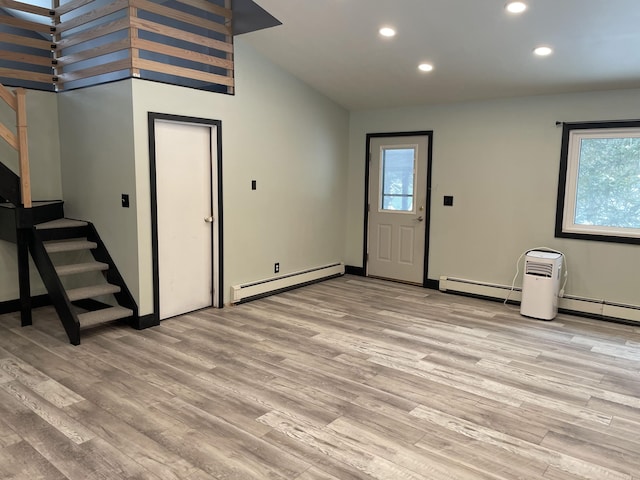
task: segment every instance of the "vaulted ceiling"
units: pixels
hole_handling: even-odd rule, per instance
[[[274,62],[345,107],[355,109],[446,103],[493,98],[640,87],[640,0],[526,0],[529,9],[516,16],[505,11],[505,0],[255,0],[259,5],[284,24],[247,34],[243,37],[259,51]],[[550,45],[554,51],[548,57],[537,57],[531,51],[538,45]],[[379,28],[386,25],[394,27],[398,34],[392,38],[383,38],[378,33]],[[418,71],[417,66],[422,62],[433,64],[433,71],[426,73]]]

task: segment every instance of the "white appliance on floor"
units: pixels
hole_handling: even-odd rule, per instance
[[[531,250],[526,253],[525,260],[520,314],[524,316],[545,320],[552,320],[557,315],[561,273],[563,260],[563,255],[559,253],[537,250]]]

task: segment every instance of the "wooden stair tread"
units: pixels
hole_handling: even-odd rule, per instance
[[[107,283],[107,284],[96,285],[71,289],[66,291],[68,297],[70,301],[74,301],[91,298],[114,293],[120,292],[121,288],[119,286]]]
[[[108,270],[110,266],[106,263],[100,262],[87,262],[85,263],[71,264],[63,265],[59,265],[55,267],[56,271],[59,276],[71,275],[76,274],[97,271],[101,271]]]
[[[120,319],[129,317],[133,315],[133,310],[119,306],[115,306],[107,308],[83,313],[77,315],[81,328],[86,328],[98,325],[104,323]]]
[[[73,239],[69,240],[60,240],[43,242],[45,248],[48,253],[67,252],[72,251],[93,249],[97,248],[97,243],[88,241],[85,239]]]
[[[36,229],[41,230],[49,229],[66,228],[70,228],[87,226],[89,224],[84,221],[65,218],[53,220],[46,222],[40,223],[34,226]]]

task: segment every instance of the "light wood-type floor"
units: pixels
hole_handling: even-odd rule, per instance
[[[587,479],[605,480],[640,479],[640,328],[563,315],[550,322],[527,319],[503,305],[382,281],[346,276],[239,306],[206,310],[164,321],[161,326],[139,332],[119,324],[84,334],[81,347],[70,346],[50,307],[37,310],[34,327],[20,328],[17,314],[0,316],[0,479],[185,479],[354,480]]]

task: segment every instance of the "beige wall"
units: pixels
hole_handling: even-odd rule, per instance
[[[345,260],[348,265],[362,266],[365,137],[367,133],[398,131],[433,130],[433,179],[429,268],[429,279],[437,279],[442,275],[509,285],[515,272],[515,261],[524,250],[545,245],[566,252],[570,272],[566,294],[640,305],[637,285],[640,257],[639,246],[554,238],[555,214],[562,128],[555,126],[556,121],[612,120],[638,118],[640,90],[633,90],[510,99],[439,106],[352,112],[350,124],[349,173],[346,255]],[[445,208],[442,204],[444,195],[454,195],[454,206]]]
[[[66,217],[84,219],[93,222],[134,296],[138,294],[138,283],[137,221],[135,197],[135,171],[131,80],[66,92],[58,94],[63,187]],[[124,193],[130,195],[131,208],[122,208],[120,196]]]
[[[49,92],[27,91],[27,102],[28,142],[30,159],[32,195],[35,200],[49,200],[62,198],[58,120],[56,94]],[[0,240],[0,301],[12,300],[19,297],[17,273],[17,265],[16,248],[14,244],[6,242]],[[18,160],[17,153],[0,140],[0,153],[3,163],[13,170],[18,172]],[[2,102],[0,106],[0,120],[15,132],[15,113]],[[44,293],[44,288],[35,269],[32,264],[31,273],[32,295],[38,295]]]
[[[445,275],[509,285],[517,257],[526,249],[544,245],[566,252],[570,271],[567,294],[640,305],[635,284],[640,264],[637,246],[553,238],[561,131],[554,122],[637,118],[640,90],[601,92],[498,100],[438,106],[347,112],[262,57],[240,39],[236,43],[237,95],[228,96],[137,80],[130,80],[57,95],[32,91],[28,105],[32,130],[30,141],[34,171],[34,191],[38,198],[64,198],[68,216],[90,219],[96,223],[140,305],[141,315],[152,312],[150,207],[147,115],[149,111],[222,120],[223,138],[224,232],[225,302],[231,285],[273,277],[273,262],[280,262],[282,274],[338,261],[361,267],[365,133],[422,130],[434,130],[433,169],[429,279]],[[0,301],[17,298],[14,245],[0,243]],[[130,193],[131,209],[120,207],[120,194]],[[454,207],[442,207],[442,195],[454,195]],[[251,179],[258,181],[258,191],[250,191]],[[54,117],[58,104],[59,122]]]
[[[221,120],[223,139],[224,267],[224,299],[228,303],[230,287],[235,284],[273,277],[273,264],[279,261],[282,274],[341,261],[344,257],[346,169],[346,154],[348,147],[348,112],[263,58],[240,39],[236,43],[236,94],[231,96],[142,81],[133,81],[133,91],[138,221],[138,237],[141,314],[150,313],[152,306],[152,275],[147,112],[154,112]],[[257,191],[251,191],[251,180],[257,180]]]

